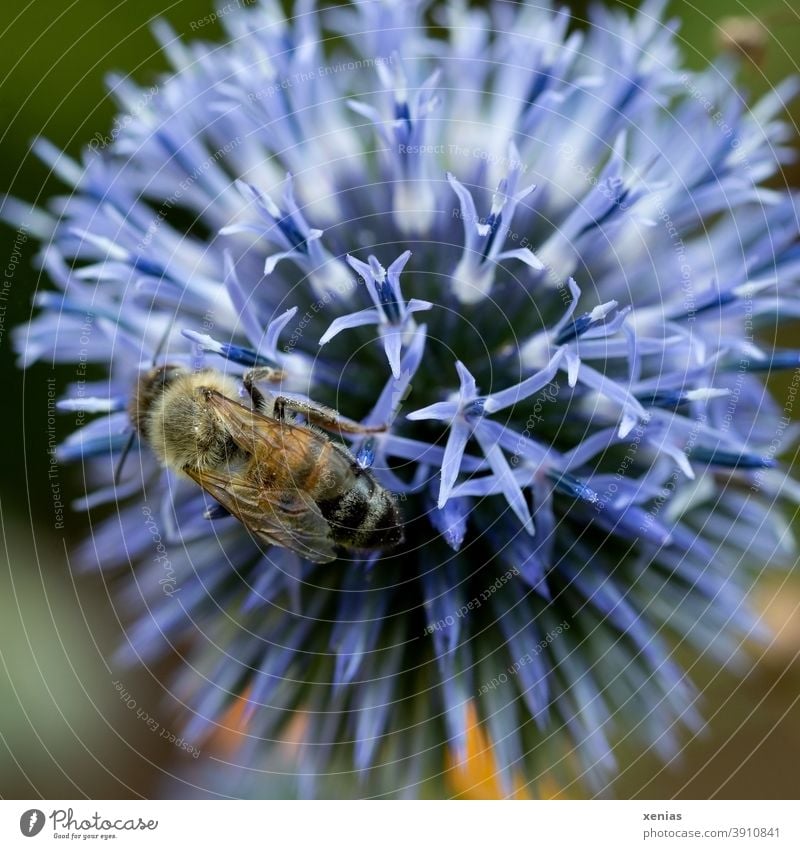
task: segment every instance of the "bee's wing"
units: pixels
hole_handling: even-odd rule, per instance
[[[291,549],[309,560],[320,563],[329,562],[336,558],[330,526],[311,497],[299,490],[289,491],[266,490],[241,475],[228,475],[213,471],[187,468],[186,473],[250,530],[270,543]]]
[[[310,429],[279,421],[247,407],[213,390],[208,391],[207,402],[223,419],[227,431],[241,450],[254,455],[265,447],[284,453],[290,449],[293,436],[306,441],[320,441],[320,437]]]
[[[219,393],[210,390],[207,401],[224,421],[226,430],[240,449],[257,457],[263,457],[265,450],[286,459],[288,468],[295,466],[294,459],[300,467],[307,461],[307,457],[317,455],[328,445],[333,444],[336,450],[327,453],[325,462],[330,473],[339,481],[347,482],[357,470],[355,461],[344,448],[333,443],[325,436],[308,427],[277,420],[250,409]],[[291,474],[285,480],[291,480]]]

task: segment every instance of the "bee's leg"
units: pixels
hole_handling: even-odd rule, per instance
[[[285,420],[287,411],[291,413],[303,415],[309,422],[327,430],[343,433],[361,434],[380,433],[386,430],[386,425],[370,426],[364,425],[342,416],[335,410],[324,406],[283,396],[276,396],[273,400],[274,408],[273,413],[274,417],[281,421]]]
[[[243,377],[243,385],[251,398],[254,405],[257,409],[263,408],[265,401],[264,395],[258,388],[256,384],[260,382],[279,383],[285,376],[285,372],[281,369],[269,367],[257,367],[247,371]]]

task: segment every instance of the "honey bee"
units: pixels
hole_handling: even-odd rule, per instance
[[[255,369],[244,376],[243,382],[253,406],[241,404],[238,381],[211,369],[194,372],[179,366],[167,365],[151,369],[140,378],[129,412],[133,427],[165,466],[185,474],[258,537],[270,544],[285,547],[312,561],[322,563],[336,559],[337,547],[358,550],[381,550],[397,545],[404,538],[400,516],[394,499],[343,445],[331,440],[320,428],[341,432],[374,433],[384,429],[364,426],[340,416],[334,411],[315,404],[262,392],[255,383],[278,378],[280,373],[270,369]],[[295,419],[301,413],[305,422]]]

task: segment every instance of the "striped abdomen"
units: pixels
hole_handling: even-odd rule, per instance
[[[337,544],[346,548],[373,550],[392,547],[402,541],[403,535],[400,515],[392,495],[382,487],[370,472],[360,466],[344,446],[332,442],[311,428],[294,427],[284,430],[285,440],[281,443],[283,464],[259,464],[264,486],[289,490],[296,489],[306,492],[313,498],[331,529],[331,535]],[[267,481],[265,474],[268,468],[277,473],[278,480]]]
[[[400,515],[392,495],[379,484],[369,472],[359,469],[352,486],[339,496],[317,503],[331,527],[334,539],[343,546],[360,549],[379,549],[391,547],[401,542],[403,537]]]

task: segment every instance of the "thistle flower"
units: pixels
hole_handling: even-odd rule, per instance
[[[70,188],[45,214],[6,199],[3,215],[42,237],[41,261],[57,291],[37,294],[39,315],[16,333],[22,361],[95,362],[107,378],[66,388],[61,408],[97,415],[63,441],[60,457],[83,462],[89,490],[81,506],[107,509],[81,552],[83,560],[129,576],[116,596],[131,624],[118,662],[152,663],[176,648],[185,656],[169,691],[184,715],[183,737],[200,745],[231,705],[244,703],[244,742],[235,757],[238,793],[276,793],[274,771],[294,794],[341,794],[337,776],[358,774],[360,794],[412,794],[465,753],[470,716],[488,733],[506,792],[560,768],[600,789],[614,773],[616,741],[627,737],[669,759],[701,724],[695,690],[672,652],[677,645],[727,666],[741,660],[741,642],[761,632],[747,595],[757,573],[790,558],[793,547],[774,500],[800,493],[775,462],[794,432],[762,381],[772,369],[798,368],[800,356],[754,334],[799,313],[796,198],[765,183],[788,157],[788,129],[778,117],[795,81],[745,109],[730,65],[682,72],[673,23],[662,23],[662,2],[647,2],[632,16],[597,9],[584,29],[544,3],[473,9],[464,4],[369,0],[322,11],[303,1],[290,21],[273,1],[220,15],[228,43],[182,42],[161,22],[155,31],[174,70],[152,91],[115,77],[110,88],[124,115],[113,140],[74,163],[41,139],[35,149]],[[138,444],[114,480],[130,427],[128,408],[140,370],[157,361],[216,368],[238,377],[255,364],[277,366],[286,374],[280,390],[325,403],[384,432],[350,439],[350,449],[401,502],[406,542],[377,556],[345,555],[330,565],[312,565],[285,548],[260,548],[238,521],[213,510],[194,483],[158,467],[147,444]],[[303,719],[297,758],[276,768],[277,743],[298,715]]]

